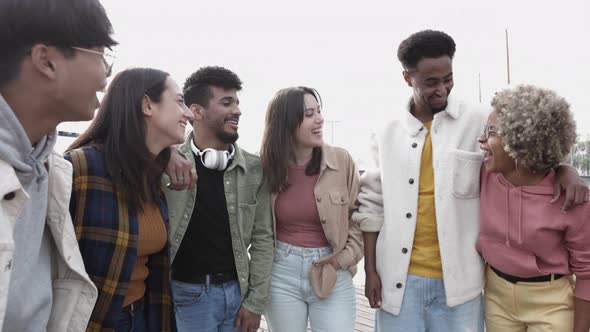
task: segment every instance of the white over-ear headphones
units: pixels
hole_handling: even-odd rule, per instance
[[[221,151],[210,148],[200,151],[195,145],[193,140],[191,140],[191,148],[196,156],[200,157],[202,163],[206,168],[214,170],[225,170],[227,167],[230,160],[234,158],[235,149],[233,145],[230,145],[231,152],[225,150]]]

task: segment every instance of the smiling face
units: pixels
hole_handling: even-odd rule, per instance
[[[313,148],[322,146],[324,142],[323,140],[322,131],[324,121],[318,101],[312,94],[304,94],[304,115],[302,121],[295,131],[294,136],[294,144],[296,148]]]
[[[447,105],[447,100],[454,85],[452,67],[452,59],[447,55],[437,58],[425,58],[419,61],[415,68],[410,68],[404,71],[404,79],[413,89],[413,99],[415,104],[423,109],[435,114],[445,109]]]
[[[54,107],[61,112],[59,121],[84,121],[91,120],[94,116],[94,112],[99,107],[99,102],[96,93],[104,90],[106,85],[107,71],[102,55],[83,51],[73,50],[74,54],[71,56],[66,56],[60,51],[55,51],[56,56],[54,58],[57,64],[58,75],[56,77],[56,87],[53,93],[53,97],[59,106]],[[104,53],[104,48],[93,48],[89,50],[99,53]]]
[[[162,93],[160,102],[150,102],[151,115],[147,121],[148,127],[148,133],[157,137],[157,141],[164,147],[176,144],[182,143],[184,139],[185,130],[187,123],[193,119],[193,115],[184,103],[184,98],[180,89],[174,80],[169,77],[166,80],[166,88]]]
[[[239,137],[238,131],[239,121],[241,115],[241,111],[239,107],[239,101],[236,89],[230,89],[226,90],[220,87],[210,86],[211,96],[207,107],[200,106],[201,117],[197,118],[198,122],[199,130],[203,130],[213,134],[213,135],[221,144],[233,144]]]
[[[478,139],[481,149],[484,153],[484,166],[488,172],[499,172],[506,175],[515,170],[516,168],[515,162],[504,149],[504,144],[500,134],[500,129],[499,127],[497,113],[494,111],[489,115],[484,132]]]

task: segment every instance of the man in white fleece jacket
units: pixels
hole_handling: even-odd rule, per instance
[[[481,134],[489,111],[485,107],[468,105],[449,96],[454,84],[453,79],[452,61],[455,51],[455,42],[445,32],[426,30],[413,34],[399,45],[398,57],[403,67],[403,78],[413,92],[409,102],[399,103],[397,111],[404,111],[401,119],[387,123],[381,132],[375,134],[372,148],[377,169],[367,171],[361,179],[360,208],[352,217],[359,224],[364,236],[366,285],[365,293],[372,308],[378,308],[376,315],[376,331],[484,331],[482,294],[483,282],[483,262],[475,248],[479,230],[479,173],[482,157],[476,138]],[[561,183],[572,183],[569,189],[580,193],[572,196],[580,202],[587,196],[587,189],[570,168],[563,172]]]

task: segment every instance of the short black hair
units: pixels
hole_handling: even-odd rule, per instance
[[[183,87],[183,91],[186,105],[190,107],[191,104],[198,104],[204,107],[208,107],[209,102],[212,97],[211,86],[219,87],[226,90],[233,89],[240,92],[242,88],[242,82],[235,73],[225,68],[218,66],[208,66],[201,68],[187,78]]]
[[[447,34],[441,31],[428,30],[424,30],[413,34],[401,42],[398,48],[397,55],[398,59],[402,64],[405,69],[415,68],[419,61],[425,58],[438,58],[442,56],[448,56],[452,59],[454,57],[456,46],[454,40]]]
[[[113,31],[112,26],[103,7],[98,0],[0,0],[0,86],[18,77],[21,62],[32,46],[38,43],[42,43],[62,49],[66,55],[71,54],[69,48],[74,47],[92,48],[97,47],[112,47],[118,43],[111,37]]]

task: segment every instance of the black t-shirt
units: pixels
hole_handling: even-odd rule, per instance
[[[172,265],[172,279],[182,282],[191,282],[193,276],[220,273],[236,272],[229,221],[223,178],[225,171],[212,170],[205,167],[198,156],[193,154],[196,160],[197,180],[197,193],[195,205],[187,229]]]

